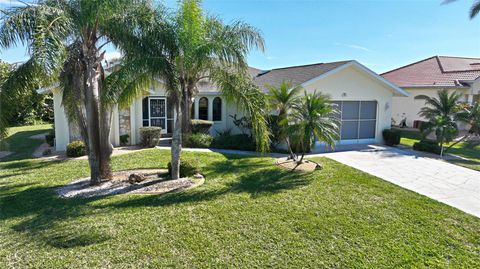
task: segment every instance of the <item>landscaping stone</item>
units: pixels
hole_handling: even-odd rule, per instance
[[[141,173],[133,173],[129,175],[128,182],[129,180],[130,184],[133,184],[141,182],[145,180],[145,175]]]

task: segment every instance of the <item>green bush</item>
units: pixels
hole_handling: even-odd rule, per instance
[[[201,173],[201,169],[199,161],[197,159],[193,159],[181,157],[180,164],[180,177],[190,177],[196,174],[197,173]],[[172,169],[171,164],[171,163],[170,161],[167,165],[168,171],[171,176]]]
[[[210,147],[213,140],[213,138],[211,135],[202,133],[193,133],[185,139],[185,145],[186,147],[197,148],[208,148]]]
[[[66,155],[69,157],[78,157],[86,155],[87,153],[86,144],[85,146],[84,142],[77,140],[78,141],[73,141],[67,145],[66,151]]]
[[[245,134],[238,134],[236,135],[225,135],[214,137],[213,142],[212,140],[211,146],[212,148],[227,149],[243,150],[250,151],[254,151],[256,148],[255,143],[251,137]]]
[[[191,120],[191,129],[193,134],[198,133],[209,134],[209,131],[211,127],[212,127],[214,123],[212,121],[193,119],[195,120]]]
[[[413,146],[413,149],[418,151],[422,151],[436,154],[440,154],[441,152],[441,148],[436,141],[428,140],[421,140],[420,142],[416,142]]]
[[[158,143],[161,137],[161,128],[159,127],[141,127],[140,130],[140,142],[141,146],[146,147],[155,147]]]
[[[129,135],[127,134],[123,134],[125,135],[121,135],[120,138],[120,144],[123,146],[128,144],[129,140]]]
[[[401,133],[398,131],[390,129],[387,129],[383,130],[382,134],[385,141],[385,144],[389,146],[394,146],[400,144],[401,137]]]

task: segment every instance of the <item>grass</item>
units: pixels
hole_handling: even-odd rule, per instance
[[[161,195],[125,195],[87,199],[59,199],[55,193],[55,188],[76,178],[88,175],[87,161],[53,161],[23,160],[0,163],[0,268],[92,268],[135,268],[186,267],[190,268],[263,267],[303,268],[308,267],[369,268],[426,267],[449,268],[480,268],[480,220],[458,210],[328,159],[318,158],[324,169],[310,173],[295,173],[275,167],[271,158],[228,156],[216,153],[185,152],[186,157],[195,158],[202,164],[206,180],[204,186],[184,192]],[[151,149],[113,158],[113,170],[166,167],[169,157],[169,151]]]
[[[31,158],[33,153],[43,142],[37,139],[31,139],[30,136],[48,132],[52,129],[52,124],[42,124],[41,125],[23,126],[17,127],[13,127],[9,128],[9,137],[5,141],[7,145],[7,150],[13,152],[12,154],[4,158],[0,159],[0,161],[8,161],[24,159]]]
[[[447,160],[448,162],[462,166],[479,171],[480,171],[480,142],[463,142],[457,144],[447,151],[447,153],[459,156],[465,159]],[[401,144],[406,146],[413,147],[414,143],[419,142],[421,138],[420,132],[401,130]]]

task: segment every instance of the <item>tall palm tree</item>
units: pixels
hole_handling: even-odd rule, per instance
[[[251,27],[241,22],[237,22],[232,25],[225,25],[219,19],[203,15],[199,2],[194,0],[185,0],[180,3],[178,11],[170,16],[160,9],[156,10],[156,16],[148,23],[143,25],[127,39],[132,41],[124,47],[124,63],[135,67],[137,72],[143,73],[147,76],[161,78],[172,103],[176,115],[172,139],[171,155],[172,159],[172,179],[179,178],[180,157],[182,142],[182,129],[188,131],[191,102],[196,93],[197,82],[202,79],[208,79],[216,85],[228,102],[234,102],[247,113],[252,120],[253,131],[259,150],[266,151],[268,144],[268,134],[265,116],[266,104],[265,97],[259,89],[254,86],[247,74],[246,55],[248,51],[246,44],[263,44],[263,41]]]
[[[474,2],[471,7],[469,15],[470,17],[470,19],[472,19],[476,16],[477,16],[480,11],[480,0],[474,0]],[[457,1],[458,0],[444,0],[443,3],[444,4],[446,4]]]
[[[426,136],[434,132],[436,136],[436,140],[440,144],[441,150],[441,156],[443,156],[443,146],[444,144],[452,141],[458,134],[458,129],[457,122],[461,108],[459,105],[459,101],[462,95],[456,91],[449,94],[447,90],[438,91],[438,97],[431,97],[425,96],[425,105],[418,114],[427,119],[426,123],[422,124],[421,129],[422,133]]]
[[[331,147],[335,147],[335,143],[339,138],[339,122],[334,116],[336,109],[334,104],[330,100],[329,96],[317,92],[309,93],[305,91],[304,95],[299,103],[295,104],[292,109],[292,113],[289,114],[289,134],[298,140],[302,153],[301,159],[297,160],[299,164],[303,162],[304,155],[309,147],[313,147],[316,141],[322,142]]]
[[[295,155],[290,144],[290,140],[287,132],[288,126],[287,113],[300,101],[299,94],[302,89],[300,86],[292,87],[292,83],[287,81],[283,81],[278,87],[272,86],[267,86],[268,90],[268,99],[270,107],[274,110],[278,112],[278,123],[279,131],[277,139],[280,141],[284,140],[286,144],[290,154],[289,159],[296,159]]]
[[[0,48],[8,48],[21,43],[29,48],[30,59],[19,68],[13,77],[36,78],[40,84],[47,84],[66,78],[66,62],[74,63],[76,67],[74,75],[77,79],[75,88],[65,80],[60,82],[66,92],[77,92],[77,97],[82,97],[76,102],[82,109],[82,114],[72,113],[81,124],[83,138],[88,147],[92,184],[99,184],[102,178],[111,178],[110,158],[112,151],[110,140],[111,115],[113,106],[111,102],[101,102],[106,94],[105,74],[102,64],[104,57],[104,46],[109,43],[121,47],[129,41],[125,39],[126,33],[135,31],[138,20],[143,19],[149,12],[149,0],[41,0],[33,4],[11,8],[3,11],[4,15],[1,19],[0,36]],[[26,87],[10,87],[10,91],[22,90]]]

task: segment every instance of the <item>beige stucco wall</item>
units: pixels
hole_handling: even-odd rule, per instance
[[[351,66],[316,81],[310,85],[306,85],[305,89],[310,92],[316,91],[328,94],[332,100],[339,101],[377,101],[377,121],[375,143],[383,143],[382,132],[385,129],[390,128],[391,124],[391,105],[393,93],[391,88],[376,80],[370,75],[361,70],[355,66]]]
[[[421,95],[425,95],[431,97],[437,97],[437,92],[442,89],[435,88],[431,88],[427,89],[423,88],[407,88],[403,89],[410,93],[410,97],[393,97],[392,117],[396,124],[398,125],[403,118],[406,117],[406,123],[408,127],[413,127],[414,120],[425,120],[418,113],[420,112],[421,108],[425,106],[425,100],[420,99],[416,101],[415,97]],[[471,93],[471,89],[450,89],[449,92],[457,91],[463,94],[461,101],[466,102],[468,98],[467,95]]]

